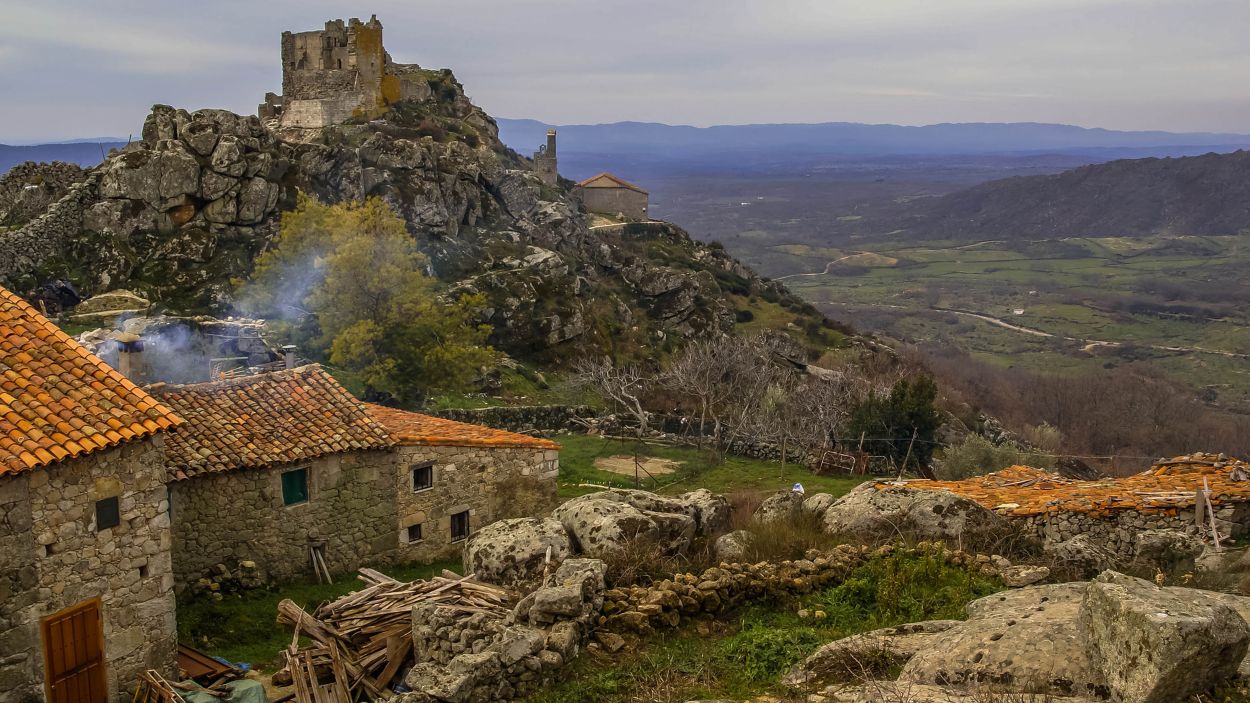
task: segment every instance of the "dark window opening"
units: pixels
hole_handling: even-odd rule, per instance
[[[139,576],[142,580],[142,578],[147,578],[149,571],[148,566],[146,563],[139,566],[138,569]]]
[[[120,521],[119,498],[115,496],[101,500],[95,502],[96,530],[100,531],[118,526]]]
[[[308,499],[307,468],[301,468],[282,473],[282,492],[284,505],[288,506],[306,503]]]
[[[415,466],[412,471],[413,491],[419,491],[432,488],[433,484],[433,463],[427,463],[421,465]]]
[[[44,545],[44,557],[51,557],[55,552],[54,546],[51,544],[47,544],[49,545]]]
[[[415,543],[423,541],[422,526],[420,523],[411,525],[407,529],[407,541],[410,543]]]
[[[453,542],[465,539],[469,536],[470,530],[470,514],[468,510],[451,515],[451,538]]]

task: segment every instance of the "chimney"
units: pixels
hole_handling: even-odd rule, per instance
[[[297,346],[289,344],[283,346],[282,349],[284,354],[285,368],[292,369],[298,365],[297,354]]]
[[[118,371],[127,378],[140,386],[145,383],[146,370],[144,366],[142,338],[137,335],[129,333],[116,333],[114,338],[118,345]]]

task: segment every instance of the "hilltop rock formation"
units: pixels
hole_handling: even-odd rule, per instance
[[[371,197],[383,198],[398,212],[452,295],[483,293],[489,301],[480,316],[496,330],[490,343],[518,357],[551,356],[554,346],[599,349],[664,342],[666,338],[724,334],[734,327],[736,308],[755,295],[818,319],[816,313],[776,283],[763,280],[719,248],[695,242],[677,226],[650,222],[606,231],[590,231],[588,218],[566,188],[542,183],[527,162],[499,142],[495,121],[470,102],[451,72],[408,68],[407,79],[429,87],[389,106],[380,119],[357,119],[314,129],[296,129],[221,110],[186,111],[158,104],[145,121],[141,139],[115,152],[71,186],[45,189],[59,199],[37,217],[23,210],[24,227],[0,235],[0,284],[28,292],[51,280],[70,280],[85,296],[124,287],[176,311],[231,310],[231,280],[249,272],[258,253],[273,241],[281,212],[294,206],[298,192],[332,203]]]

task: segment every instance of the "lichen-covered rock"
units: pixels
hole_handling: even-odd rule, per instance
[[[624,548],[628,542],[635,540],[647,540],[663,546],[671,552],[678,553],[688,548],[695,534],[695,520],[678,506],[668,504],[657,496],[639,491],[607,491],[578,497],[564,503],[552,513],[572,537],[578,552],[591,556],[603,556]]]
[[[836,502],[836,498],[832,495],[828,493],[817,493],[807,497],[803,502],[802,507],[802,511],[817,518],[821,518],[830,506]]]
[[[1201,555],[1206,547],[1206,543],[1201,537],[1177,530],[1169,529],[1140,531],[1135,537],[1135,557],[1138,561],[1148,563],[1168,572],[1177,571],[1181,572],[1190,570],[1194,567],[1196,558]]]
[[[559,521],[551,518],[516,518],[494,522],[479,530],[466,541],[463,551],[463,559],[466,570],[481,580],[507,586],[530,585],[537,583],[546,569],[555,570],[571,553],[571,543],[567,533]]]
[[[940,639],[940,634],[961,623],[955,620],[936,620],[880,629],[854,635],[826,644],[782,676],[782,684],[790,688],[805,691],[829,684],[859,680],[868,675],[881,675],[906,663],[921,649]]]
[[[1132,703],[1168,703],[1185,700],[1231,678],[1244,658],[1250,638],[1250,627],[1233,608],[1194,589],[1161,588],[1147,581],[1107,571],[1086,589],[1080,615],[1080,630],[1087,640],[1093,663],[1103,675],[1116,700]]]
[[[996,594],[975,601],[968,606],[969,619],[950,628],[928,646],[920,648],[902,669],[898,679],[916,684],[961,686],[987,682],[1010,682],[1012,692],[1042,695],[1078,695],[1106,697],[1105,678],[1091,660],[1077,625],[1086,583],[1038,586]]]
[[[733,563],[744,561],[747,550],[753,537],[752,533],[746,530],[736,530],[720,536],[714,544],[713,550],[717,561]]]
[[[1044,550],[1057,564],[1075,572],[1078,576],[1087,578],[1117,565],[1118,560],[1115,554],[1097,542],[1091,535],[1083,533],[1061,542],[1048,542],[1044,544]]]
[[[1009,565],[998,569],[998,575],[1005,585],[1012,588],[1020,588],[1038,583],[1049,577],[1051,571],[1048,567],[1040,565]]]
[[[883,485],[867,483],[859,486],[832,504],[824,513],[823,526],[827,533],[858,538],[891,540],[903,535],[926,540],[959,540],[964,544],[978,544],[997,540],[1013,531],[1008,520],[973,501],[950,492],[916,489],[901,485]]]
[[[787,489],[774,494],[765,499],[756,509],[753,514],[755,521],[761,524],[769,524],[793,521],[802,514],[805,498],[805,494]]]

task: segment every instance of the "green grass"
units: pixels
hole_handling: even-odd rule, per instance
[[[647,444],[639,445],[632,441],[613,440],[591,435],[562,435],[556,438],[561,445],[559,488],[560,496],[566,498],[601,490],[595,486],[634,488],[633,477],[598,470],[593,466],[596,458],[622,455],[632,456],[636,446],[642,456],[669,459],[684,463],[676,473],[657,477],[654,481],[645,477],[641,488],[671,495],[704,487],[716,493],[728,494],[743,491],[773,492],[801,482],[808,493],[823,492],[842,495],[864,480],[851,477],[817,476],[800,465],[788,464],[783,468],[781,463],[726,455],[719,463],[711,461],[707,453],[694,448]]]
[[[335,584],[319,584],[314,581],[298,581],[282,584],[272,590],[254,590],[235,595],[227,595],[219,602],[207,597],[182,598],[177,605],[177,619],[179,640],[213,655],[235,662],[245,662],[267,671],[277,669],[280,651],[291,643],[291,629],[276,623],[277,604],[284,599],[289,599],[310,612],[322,603],[360,589],[363,585],[354,574],[339,574],[334,576]],[[460,570],[459,559],[431,564],[380,569],[385,573],[403,581],[428,578],[444,569]]]
[[[898,267],[875,267],[855,275],[796,276],[785,281],[795,292],[865,332],[877,332],[902,341],[954,345],[976,356],[1031,369],[1097,372],[1106,364],[1129,363],[1112,350],[1084,354],[1080,342],[1032,337],[983,322],[928,310],[931,304],[980,312],[1063,337],[1116,341],[1143,346],[1191,346],[1232,351],[1250,349],[1250,310],[1236,308],[1224,319],[1213,321],[1103,309],[1109,298],[1142,298],[1147,284],[1158,279],[1183,284],[1191,282],[1217,288],[1224,281],[1233,281],[1250,262],[1250,236],[1111,238],[1092,237],[1030,242],[1013,241],[1008,233],[1003,241],[965,250],[966,242],[926,242],[921,244],[881,241],[862,248],[901,260]],[[1219,386],[1219,404],[1250,411],[1250,374],[1227,374],[1231,360],[1207,354],[1140,349],[1131,356],[1192,387]],[[760,257],[803,251],[788,264],[788,272],[821,270],[824,264],[809,251],[774,242]],[[1020,317],[1011,313],[1017,307],[1026,310]]]
[[[656,636],[639,648],[628,648],[612,660],[586,655],[574,663],[566,680],[529,698],[530,703],[572,703],[589,700],[607,703],[638,700],[676,702],[698,699],[745,699],[781,691],[778,681],[782,674],[825,643],[859,632],[910,622],[935,619],[962,619],[967,602],[1002,589],[997,581],[926,554],[907,554],[900,552],[870,562],[851,573],[841,585],[794,601],[758,604],[710,624],[688,625],[677,631]],[[798,609],[826,612],[824,619],[798,618]]]

